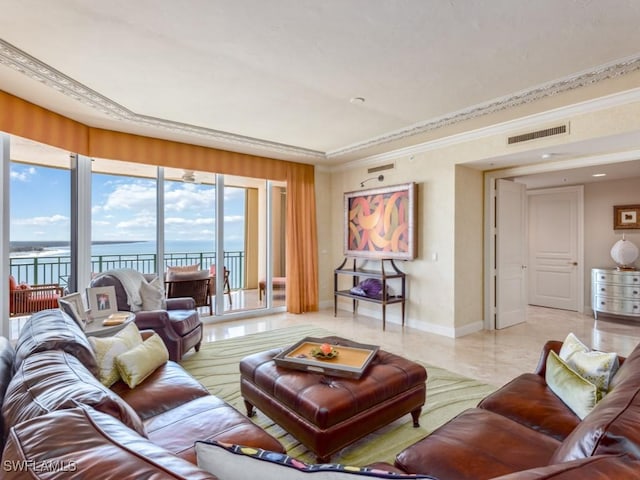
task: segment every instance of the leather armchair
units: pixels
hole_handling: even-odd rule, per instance
[[[140,330],[153,330],[160,335],[168,349],[170,360],[175,361],[180,361],[185,353],[192,348],[199,351],[203,335],[203,327],[193,298],[174,298],[166,300],[166,309],[162,310],[142,311],[135,312],[135,323]],[[116,297],[119,311],[132,311],[127,301],[127,294],[120,281],[114,276],[104,273],[91,281],[90,287],[114,286],[116,293]]]

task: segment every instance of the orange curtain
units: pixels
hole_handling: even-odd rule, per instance
[[[318,310],[318,289],[317,236],[313,166],[200,146],[90,127],[7,93],[0,90],[0,131],[30,139],[87,156],[221,173],[226,174],[287,181],[287,268],[287,311],[294,313]]]
[[[287,212],[286,245],[287,311],[293,313],[301,313],[318,310],[319,305],[318,290],[318,258],[314,168],[309,165],[291,164],[288,169],[287,176]]]

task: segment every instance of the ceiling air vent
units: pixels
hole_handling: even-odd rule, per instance
[[[369,174],[375,173],[387,170],[394,169],[396,164],[392,163],[390,164],[382,165],[375,167],[369,168],[367,171],[368,175]]]
[[[528,141],[546,137],[568,133],[568,124],[561,125],[531,132],[521,134],[510,137],[508,137],[508,143],[509,145]]]

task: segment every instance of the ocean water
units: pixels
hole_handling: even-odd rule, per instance
[[[156,241],[142,241],[140,242],[132,242],[97,244],[92,244],[91,256],[110,255],[153,254],[156,252]],[[200,241],[167,241],[165,244],[165,253],[199,253],[203,252],[212,253],[216,250],[214,242]],[[56,257],[70,255],[70,247],[67,245],[57,245],[53,246],[47,246],[38,251],[22,252],[11,252],[11,258]],[[243,245],[230,243],[232,244],[225,245],[225,251],[230,252],[243,251]]]

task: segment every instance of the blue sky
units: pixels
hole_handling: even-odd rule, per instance
[[[53,241],[70,240],[70,171],[22,164],[11,162],[11,241]],[[155,240],[156,208],[156,185],[152,180],[120,176],[94,174],[92,182],[92,240]],[[182,240],[213,241],[215,233],[215,192],[212,186],[177,182],[165,182],[165,240]],[[244,189],[227,187],[225,191],[225,241],[236,243],[243,240],[244,208]]]

